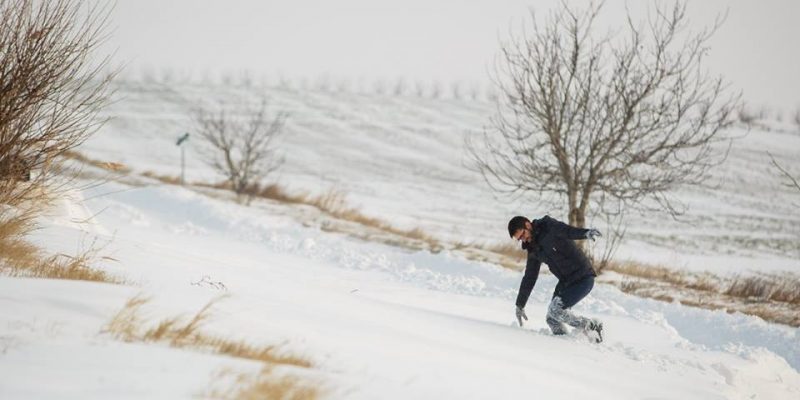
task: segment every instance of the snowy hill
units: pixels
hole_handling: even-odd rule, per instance
[[[150,171],[173,176],[180,175],[180,154],[173,141],[193,128],[188,118],[193,107],[268,98],[271,110],[288,112],[290,117],[281,150],[287,161],[274,180],[287,188],[321,194],[333,187],[348,194],[348,201],[367,214],[407,229],[419,228],[443,240],[485,243],[507,243],[505,225],[511,215],[549,215],[565,219],[563,206],[547,204],[534,196],[516,200],[494,196],[478,174],[464,167],[469,163],[464,151],[464,136],[483,129],[494,111],[495,103],[483,100],[430,99],[406,95],[342,93],[286,87],[258,87],[232,84],[223,86],[121,82],[117,89],[118,100],[109,110],[110,123],[79,150],[92,158],[123,163],[139,172]],[[667,215],[630,215],[619,257],[720,274],[783,271],[800,272],[800,199],[796,190],[782,186],[783,179],[771,164],[769,154],[793,172],[799,172],[800,131],[788,124],[775,130],[734,128],[728,135],[739,139],[732,142],[727,160],[714,172],[708,188],[686,188],[675,194],[687,207],[687,213],[677,222]],[[201,161],[196,150],[203,144],[193,140],[187,156],[187,181],[220,181]],[[604,228],[602,220],[592,220],[589,224]],[[729,143],[720,143],[724,152]]]
[[[494,264],[468,260],[451,251],[431,253],[362,240],[304,222],[327,217],[311,207],[258,199],[249,207],[234,203],[225,191],[198,191],[139,177],[94,186],[84,179],[44,217],[32,240],[50,253],[73,253],[96,239],[104,246],[97,267],[128,280],[126,285],[0,277],[0,399],[177,398],[207,397],[212,387],[232,383],[216,377],[223,371],[257,371],[259,363],[198,351],[181,350],[159,343],[125,343],[103,330],[125,302],[140,293],[152,298],[147,309],[147,321],[195,311],[223,294],[203,328],[217,335],[265,345],[278,345],[313,362],[310,369],[281,368],[321,387],[323,398],[515,398],[529,396],[552,398],[790,399],[800,397],[800,339],[798,329],[765,322],[760,318],[632,297],[609,285],[599,285],[575,311],[605,321],[607,341],[591,344],[580,333],[556,338],[547,332],[543,317],[556,279],[542,275],[527,306],[530,322],[517,328],[512,309],[521,274]],[[292,114],[285,145],[286,163],[276,180],[291,189],[321,193],[336,186],[365,212],[404,228],[419,228],[443,240],[503,242],[509,214],[559,213],[538,208],[533,200],[507,204],[493,197],[474,174],[463,168],[462,134],[480,128],[491,111],[491,103],[271,89],[271,104]],[[634,218],[621,254],[641,260],[721,273],[797,270],[800,211],[791,204],[793,196],[770,171],[765,150],[795,169],[800,136],[791,133],[758,131],[735,142],[716,189],[686,190],[679,195],[691,204],[688,226],[662,217]],[[189,128],[185,114],[193,104],[258,94],[252,89],[122,84],[119,101],[107,111],[114,119],[79,150],[94,159],[124,163],[134,171],[178,175],[179,153],[173,141]],[[187,180],[213,182],[219,179],[189,152]]]

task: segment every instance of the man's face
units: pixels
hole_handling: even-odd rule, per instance
[[[514,233],[513,237],[515,240],[525,242],[525,243],[530,242],[531,238],[531,230],[532,226],[529,222],[525,222],[525,229],[519,229]]]

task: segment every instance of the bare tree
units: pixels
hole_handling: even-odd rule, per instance
[[[798,129],[799,132],[800,130],[800,108],[798,108],[795,112],[793,116],[793,121],[796,126]]]
[[[783,185],[790,188],[796,189],[800,192],[800,182],[784,167],[780,165],[772,154],[768,152],[771,162],[780,174],[786,181]]]
[[[740,96],[728,96],[723,78],[712,76],[702,68],[709,39],[721,23],[721,18],[711,27],[698,33],[686,32],[686,5],[679,2],[668,9],[659,6],[644,23],[638,24],[628,15],[624,28],[619,32],[598,37],[593,31],[593,24],[603,4],[593,3],[581,11],[563,3],[540,25],[532,12],[532,26],[512,35],[503,45],[493,78],[499,90],[498,111],[483,134],[467,140],[467,146],[476,167],[495,191],[519,195],[534,193],[566,204],[570,224],[584,227],[590,204],[601,209],[607,201],[642,210],[666,210],[674,216],[680,214],[676,201],[668,196],[669,191],[680,185],[703,183],[710,168],[725,160],[725,151],[717,152],[712,144],[721,139],[720,131],[729,125]]]
[[[109,94],[109,81],[114,73],[105,73],[109,58],[93,59],[89,57],[103,40],[110,9],[100,5],[81,7],[82,2],[75,0],[38,1],[34,0],[10,0],[0,2],[0,203],[17,206],[44,195],[42,190],[52,172],[59,170],[62,155],[79,145],[100,127],[104,120],[98,117],[98,112],[107,102]]]
[[[441,82],[437,80],[433,80],[430,84],[430,88],[431,88],[429,93],[431,98],[435,99],[439,99],[442,96],[443,92],[443,87]]]
[[[382,78],[377,78],[373,83],[372,91],[374,94],[381,95],[387,94],[389,90],[387,82]]]
[[[479,97],[481,92],[481,88],[478,83],[474,82],[469,85],[469,91],[468,89],[469,97],[470,99],[474,101],[478,100]]]
[[[452,98],[456,100],[461,100],[463,95],[462,92],[461,82],[457,81],[455,81],[450,83],[450,90]]]
[[[420,80],[416,80],[414,84],[414,92],[415,96],[421,98],[425,96],[426,87],[425,83]]]
[[[737,117],[740,122],[749,128],[753,126],[759,117],[757,116],[756,112],[752,111],[749,106],[743,105],[737,110]]]
[[[226,108],[221,104],[218,109],[199,108],[194,111],[193,118],[197,133],[209,147],[203,154],[204,161],[216,171],[224,176],[239,199],[249,203],[250,197],[248,191],[253,183],[257,183],[280,166],[284,160],[276,155],[275,141],[282,134],[288,114],[284,112],[278,112],[273,117],[269,114],[266,100],[263,100],[255,107],[244,104]]]
[[[394,84],[393,91],[393,95],[397,97],[402,96],[406,93],[407,89],[406,90],[407,85],[406,81],[403,77],[398,77]]]

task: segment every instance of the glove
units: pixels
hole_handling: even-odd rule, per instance
[[[523,325],[522,319],[526,320],[527,322],[528,318],[524,310],[524,308],[517,306],[516,309],[516,317],[521,328]]]
[[[597,237],[602,237],[602,235],[599,230],[598,230],[594,228],[591,228],[586,232],[585,237],[588,239],[595,241]]]

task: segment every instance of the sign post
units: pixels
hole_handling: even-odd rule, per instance
[[[180,183],[183,187],[185,180],[185,146],[182,146],[183,143],[188,140],[189,134],[190,133],[186,133],[177,139],[176,145],[180,147],[181,151],[181,176]]]

